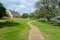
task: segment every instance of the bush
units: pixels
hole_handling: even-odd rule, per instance
[[[42,22],[46,23],[48,21],[44,18],[37,19],[39,20],[37,21]]]
[[[51,19],[51,24],[59,26],[57,25],[60,25],[60,19],[59,21],[60,18],[59,18],[55,17],[57,18]]]
[[[29,14],[28,16],[28,13],[23,13],[22,16],[22,18],[28,18]]]

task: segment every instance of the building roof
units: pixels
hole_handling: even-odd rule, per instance
[[[10,11],[11,12],[13,16],[20,16],[20,14],[18,12],[9,10],[8,13]]]

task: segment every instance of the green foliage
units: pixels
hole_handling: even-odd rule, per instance
[[[6,10],[2,3],[0,3],[0,18],[2,18],[2,17],[7,15],[6,12]]]
[[[36,17],[35,18],[35,13],[30,13],[29,18],[31,19],[35,19]]]
[[[39,28],[45,40],[60,40],[60,26],[54,26],[50,24],[45,23],[36,21],[36,22],[33,23],[35,26]]]
[[[28,19],[20,19],[16,18],[18,19],[12,19],[15,21],[11,22],[7,22],[5,23],[6,20],[0,20],[0,27],[2,26],[2,28],[0,28],[0,35],[0,40],[28,40],[28,38],[30,27],[26,24],[30,21],[32,20]],[[1,23],[2,23],[2,24],[1,25]]]
[[[28,16],[28,13],[23,13],[22,16],[22,18],[28,18],[29,14]]]
[[[60,26],[60,16],[57,16],[53,19],[51,19],[51,23],[57,26]]]
[[[58,5],[58,0],[38,0],[36,4],[35,5],[35,6],[37,9],[35,13],[39,16],[36,16],[40,18],[41,17],[47,18],[47,21],[51,21],[49,20],[54,17],[58,14],[58,9],[56,8]]]

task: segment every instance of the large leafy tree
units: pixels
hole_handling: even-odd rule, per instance
[[[37,9],[37,13],[40,14],[39,18],[40,16],[43,17],[47,18],[47,21],[50,21],[51,18],[56,16],[58,14],[57,9],[58,4],[58,0],[38,0],[35,6]]]
[[[6,14],[6,10],[2,3],[0,3],[0,19],[4,16],[8,15]]]

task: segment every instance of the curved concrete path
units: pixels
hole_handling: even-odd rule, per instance
[[[29,34],[28,40],[44,40],[43,36],[41,34],[40,30],[35,26],[31,24],[33,22],[30,22],[28,24],[31,27],[31,29]],[[34,21],[33,21],[34,22]]]

